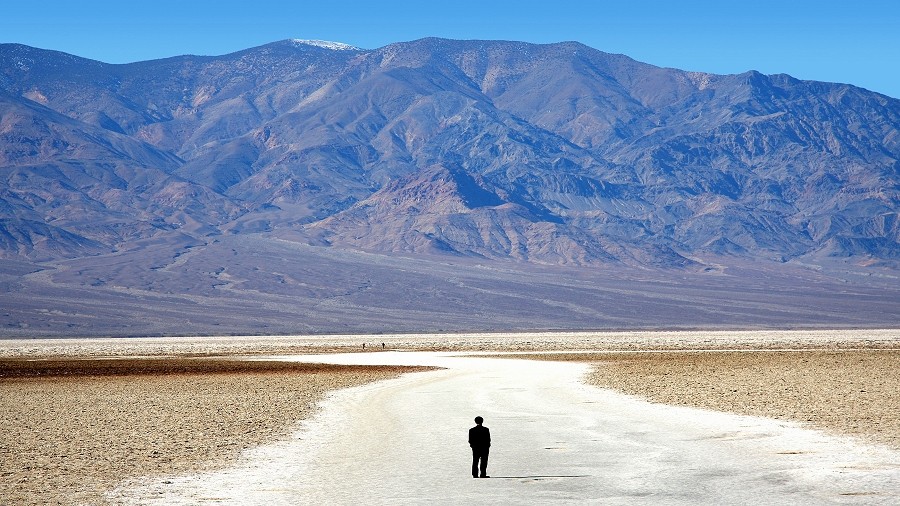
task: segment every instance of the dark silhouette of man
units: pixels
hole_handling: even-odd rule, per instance
[[[490,432],[488,428],[483,426],[483,419],[480,415],[474,419],[476,426],[469,429],[469,443],[473,453],[472,474],[473,478],[490,478],[487,474],[487,469],[489,450],[491,443]]]

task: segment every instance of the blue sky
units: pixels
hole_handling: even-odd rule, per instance
[[[185,54],[222,54],[287,38],[325,39],[368,48],[430,36],[464,39],[500,39],[544,43],[575,40],[604,51],[624,54],[653,65],[725,74],[756,70],[767,74],[786,73],[799,78],[850,83],[900,99],[900,0],[813,1],[805,0],[723,0],[519,1],[457,0],[452,2],[323,0],[314,2],[261,0],[173,1],[46,0],[38,2],[4,2],[0,19],[0,42],[14,42],[66,52],[115,64]]]

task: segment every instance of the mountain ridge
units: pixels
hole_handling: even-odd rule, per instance
[[[262,209],[269,229],[290,228],[295,233],[338,237],[345,247],[375,248],[357,241],[361,202],[379,199],[377,222],[396,217],[383,204],[397,199],[392,183],[436,166],[480,180],[501,202],[478,212],[481,228],[447,210],[428,231],[404,228],[404,222],[386,223],[395,236],[380,237],[376,252],[409,252],[409,236],[426,234],[458,254],[554,263],[619,263],[680,268],[705,255],[743,256],[807,262],[819,256],[844,256],[866,264],[896,265],[899,233],[897,228],[900,107],[897,100],[848,85],[815,82],[753,72],[725,76],[660,68],[573,42],[549,44],[428,38],[374,49],[337,49],[285,40],[220,56],[187,56],[113,65],[19,45],[0,45],[0,87],[7,98],[2,111],[7,124],[14,108],[37,102],[57,124],[65,116],[83,131],[98,131],[96,146],[127,142],[128,150],[106,155],[133,171],[162,169],[171,184],[203,197],[187,221],[174,209],[161,210],[159,234],[185,226],[215,234],[244,229],[238,222]],[[24,138],[61,146],[60,133],[19,126],[20,140],[4,140],[2,153],[7,170],[36,162],[22,155]],[[129,247],[126,240],[69,222],[61,229],[111,250]],[[33,258],[66,258],[83,254],[58,245]],[[36,153],[37,163],[65,164],[63,151]],[[554,253],[553,240],[572,244],[570,257]],[[479,235],[503,236],[492,251]],[[3,256],[20,259],[22,248],[4,248]],[[526,250],[513,253],[510,243],[525,244]],[[638,259],[634,252],[665,252]],[[6,176],[6,190],[21,193]],[[76,159],[101,155],[76,153]]]
[[[12,337],[417,332],[585,329],[888,328],[900,325],[898,278],[900,255],[900,101],[849,85],[806,81],[755,72],[721,75],[661,68],[571,42],[545,45],[511,41],[459,41],[430,38],[372,49],[346,49],[284,40],[219,56],[183,56],[124,64],[110,64],[16,44],[0,44],[0,335]]]

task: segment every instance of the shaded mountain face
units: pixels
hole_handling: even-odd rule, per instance
[[[755,73],[723,76],[658,68],[574,43],[542,45],[509,42],[427,39],[370,50],[284,41],[220,57],[187,56],[123,65],[110,65],[19,45],[0,45],[0,256],[44,261],[136,248],[153,240],[189,246],[220,234],[267,234],[297,241],[388,253],[453,255],[556,264],[608,263],[669,268],[693,268],[716,256],[814,263],[827,257],[847,258],[857,264],[894,266],[900,258],[900,101],[858,88]]]

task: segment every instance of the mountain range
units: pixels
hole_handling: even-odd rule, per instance
[[[572,42],[542,45],[500,41],[462,41],[431,38],[365,50],[342,44],[290,39],[222,56],[184,56],[117,66],[17,44],[0,44],[0,251],[8,295],[66,287],[99,286],[147,294],[204,292],[207,263],[181,276],[198,282],[178,289],[160,280],[161,257],[186,266],[183,255],[226,243],[243,245],[223,270],[246,267],[247,254],[290,243],[333,264],[340,255],[371,254],[383,260],[501,264],[523,269],[561,268],[699,276],[753,263],[766,272],[843,272],[894,280],[900,257],[900,101],[850,85],[797,80],[787,75],[718,75],[657,67]],[[115,270],[91,278],[81,274],[112,259],[125,259],[145,272]],[[291,275],[285,295],[302,293],[309,280]],[[608,325],[601,317],[572,323],[579,328]],[[53,273],[37,287],[28,275]],[[253,284],[253,273],[246,273],[238,287]],[[27,309],[7,323],[17,329]],[[470,321],[447,328],[481,328]],[[333,330],[325,323],[311,331]],[[887,302],[900,303],[892,291]]]

